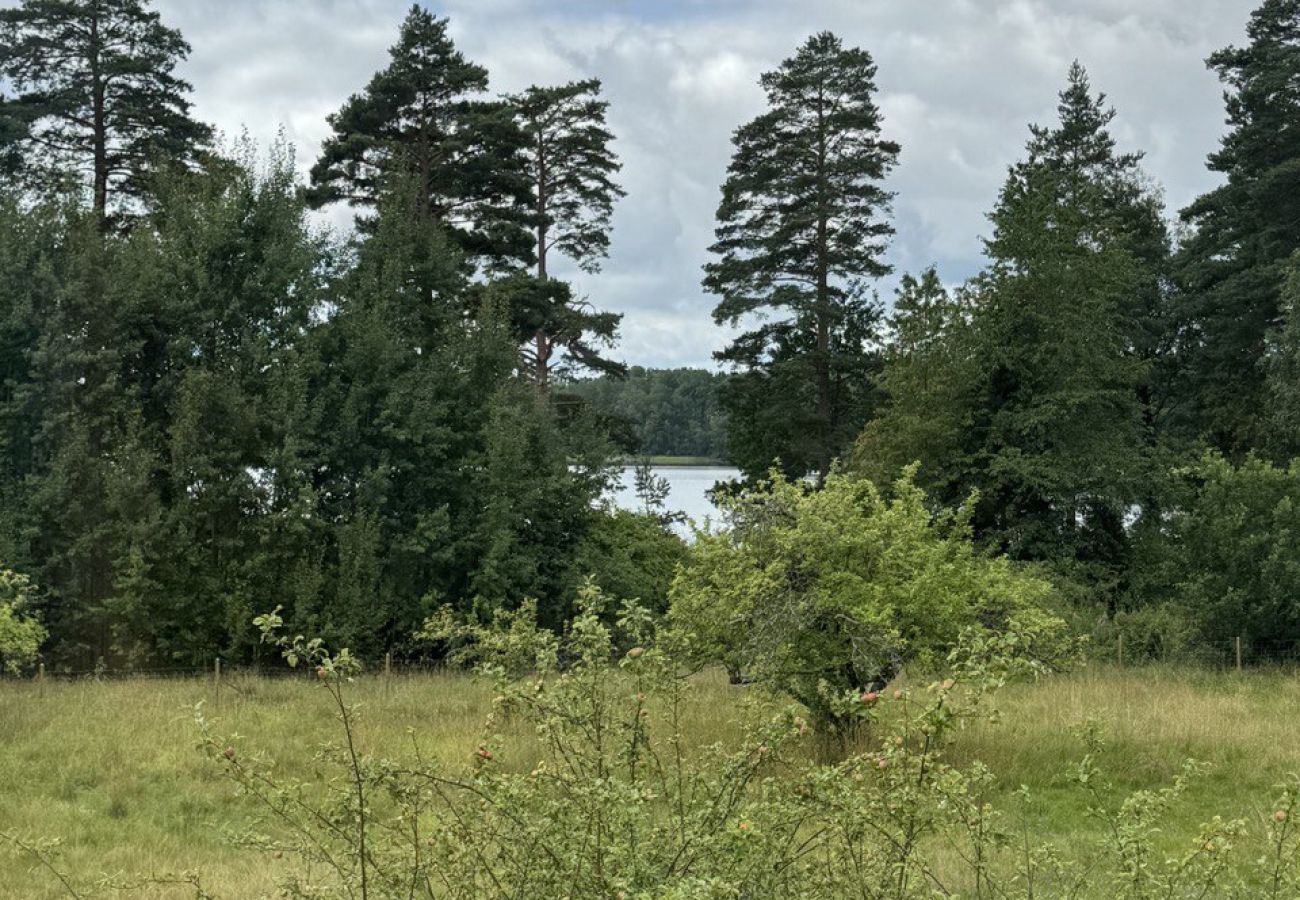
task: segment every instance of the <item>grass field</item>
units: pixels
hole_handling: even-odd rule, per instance
[[[219,707],[209,682],[199,680],[48,683],[0,682],[0,830],[31,838],[58,837],[58,866],[84,878],[197,870],[226,898],[260,897],[272,893],[278,861],[232,847],[226,830],[249,823],[249,809],[214,765],[198,752],[192,707],[201,700],[221,731],[242,734],[247,747],[265,749],[289,772],[309,777],[316,771],[315,750],[333,735],[334,719],[323,690],[306,680],[231,678],[223,685]],[[1260,819],[1269,814],[1274,785],[1288,772],[1300,770],[1294,711],[1300,707],[1300,676],[1279,672],[1236,675],[1181,670],[1093,668],[1006,690],[998,704],[1006,712],[1000,724],[979,724],[961,735],[958,756],[987,762],[1008,792],[1025,783],[1042,799],[1038,831],[1083,854],[1096,826],[1084,815],[1084,800],[1060,775],[1083,751],[1075,729],[1088,718],[1100,723],[1110,742],[1101,763],[1122,789],[1157,786],[1173,776],[1187,756],[1212,764],[1211,774],[1196,783],[1163,835],[1172,847],[1186,845],[1197,824],[1216,814]],[[430,751],[451,763],[464,762],[474,747],[489,701],[488,687],[452,674],[395,677],[389,691],[378,678],[361,680],[354,689],[364,709],[360,735],[364,748],[396,756],[414,728]],[[734,739],[737,725],[715,713],[732,705],[727,693],[741,690],[716,677],[703,679],[693,697],[686,732],[699,741]],[[51,875],[11,847],[0,846],[0,897],[27,900],[61,896]],[[192,897],[179,888],[142,894],[148,897]]]

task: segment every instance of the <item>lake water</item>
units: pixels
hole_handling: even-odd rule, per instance
[[[739,469],[728,467],[698,466],[654,466],[653,470],[656,476],[666,479],[670,490],[666,503],[668,511],[679,511],[702,527],[706,519],[711,519],[716,524],[718,520],[717,510],[708,498],[707,493],[717,482],[739,478]],[[641,512],[642,506],[635,493],[635,466],[624,466],[622,471],[619,485],[613,490],[611,498],[617,507]],[[688,526],[680,526],[678,530],[684,534],[689,532]]]

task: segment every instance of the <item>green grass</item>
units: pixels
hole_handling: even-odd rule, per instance
[[[224,685],[218,707],[210,683],[202,680],[49,683],[0,682],[0,831],[61,839],[58,866],[83,878],[197,870],[226,898],[262,897],[272,892],[278,861],[232,847],[225,829],[250,824],[249,808],[215,766],[198,753],[192,707],[201,700],[222,733],[237,732],[248,749],[264,749],[289,773],[309,777],[319,770],[314,752],[334,735],[335,721],[324,692],[306,680],[233,678]],[[1187,756],[1212,764],[1211,775],[1196,783],[1166,830],[1170,846],[1185,846],[1196,825],[1214,815],[1260,817],[1268,813],[1276,782],[1300,766],[1293,711],[1300,705],[1300,679],[1288,673],[1251,673],[1241,676],[1182,670],[1094,668],[1006,690],[998,703],[1005,713],[1000,724],[978,724],[962,734],[956,753],[988,764],[1008,791],[1026,783],[1043,800],[1034,830],[1082,853],[1095,827],[1084,815],[1084,802],[1060,775],[1083,752],[1074,731],[1087,719],[1096,720],[1110,740],[1100,763],[1124,790],[1161,785],[1174,775]],[[453,763],[469,758],[491,700],[487,687],[455,674],[395,677],[390,692],[375,678],[361,680],[354,689],[363,709],[360,739],[365,749],[396,755],[415,729],[429,753]],[[708,677],[693,695],[686,732],[698,742],[735,739],[739,725],[716,711],[734,707],[725,678]],[[48,874],[10,848],[0,846],[0,897],[33,900],[62,896]],[[145,897],[181,897],[183,890],[158,890]]]

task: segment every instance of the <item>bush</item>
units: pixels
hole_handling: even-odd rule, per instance
[[[657,614],[667,610],[669,589],[679,566],[687,559],[688,549],[684,541],[674,533],[657,516],[620,510],[599,514],[577,550],[574,568],[585,576],[591,576],[598,587],[609,596],[631,598]]]
[[[46,634],[44,627],[27,613],[31,603],[33,590],[30,582],[25,576],[0,567],[0,672],[16,674],[35,663]]]
[[[1070,863],[1034,832],[1033,799],[1024,788],[1004,811],[988,801],[995,774],[977,762],[961,766],[948,755],[956,731],[973,721],[995,719],[992,698],[1007,679],[1041,672],[1033,635],[968,628],[940,664],[949,677],[881,696],[837,695],[828,701],[843,715],[867,725],[870,736],[846,758],[828,766],[811,761],[806,747],[813,731],[795,708],[772,706],[757,691],[751,713],[725,712],[750,724],[733,746],[695,747],[682,730],[679,712],[690,682],[654,637],[651,617],[626,603],[611,627],[605,597],[588,586],[571,627],[562,638],[528,623],[529,609],[503,614],[495,625],[457,624],[443,615],[430,631],[455,631],[499,690],[484,736],[463,766],[438,766],[421,755],[415,734],[407,760],[362,756],[354,739],[357,710],[347,703],[348,682],[358,667],[348,654],[331,655],[318,641],[277,638],[291,664],[312,666],[340,712],[341,740],[327,756],[337,775],[317,784],[287,780],[270,761],[205,729],[205,749],[268,812],[266,825],[246,834],[246,843],[290,860],[282,893],[292,898],[642,898],[877,898],[887,900],[952,896],[1019,898],[1081,896],[1095,889],[1120,898],[1294,897],[1300,842],[1295,826],[1297,781],[1291,780],[1255,823],[1213,819],[1188,836],[1187,851],[1170,856],[1157,850],[1157,840],[1188,783],[1203,769],[1190,761],[1169,787],[1125,796],[1097,766],[1100,739],[1089,731],[1082,760],[1065,774],[1104,826],[1100,841]],[[541,753],[500,736],[507,719],[514,730],[532,730]],[[1249,869],[1234,870],[1234,844],[1253,838]],[[280,620],[274,615],[261,620],[267,635],[276,635]]]
[[[698,536],[691,563],[673,585],[670,616],[684,650],[701,662],[717,661],[767,683],[803,704],[824,724],[840,729],[852,723],[835,711],[830,699],[849,691],[881,691],[909,662],[923,666],[943,660],[965,630],[975,627],[994,633],[1013,631],[1036,635],[1035,652],[1057,653],[1063,623],[1041,610],[1051,590],[1047,582],[1016,570],[1008,560],[986,557],[975,550],[964,517],[933,516],[909,473],[896,484],[893,499],[885,500],[870,481],[833,474],[818,492],[775,475],[770,485],[723,501],[734,525],[732,530]]]
[[[1284,469],[1252,456],[1236,466],[1217,454],[1209,454],[1196,465],[1179,471],[1176,505],[1164,523],[1157,548],[1144,562],[1153,575],[1145,581],[1148,602],[1164,603],[1177,610],[1202,647],[1225,648],[1239,635],[1248,654],[1258,659],[1289,658],[1300,648],[1300,517],[1300,459]]]

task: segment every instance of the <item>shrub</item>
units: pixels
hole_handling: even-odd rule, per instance
[[[588,585],[571,628],[561,637],[527,624],[525,611],[506,613],[492,626],[439,620],[432,632],[455,630],[500,690],[482,740],[459,766],[439,766],[422,755],[418,733],[405,760],[362,755],[355,741],[356,710],[345,699],[357,663],[345,653],[331,656],[319,642],[277,638],[291,664],[312,666],[339,710],[341,740],[328,756],[337,774],[322,785],[285,780],[270,761],[212,733],[202,721],[207,751],[268,813],[266,829],[245,836],[249,844],[288,858],[283,895],[296,898],[403,898],[564,897],[657,898],[875,898],[889,900],[950,896],[1018,898],[1091,896],[1094,888],[1121,898],[1293,897],[1300,849],[1294,824],[1295,782],[1254,823],[1214,819],[1189,836],[1186,852],[1169,856],[1156,844],[1187,784],[1202,768],[1191,762],[1167,788],[1126,795],[1116,791],[1097,765],[1099,740],[1088,732],[1084,758],[1067,773],[1103,827],[1099,841],[1070,862],[1035,833],[1032,798],[1023,788],[1009,810],[989,802],[995,774],[977,762],[959,766],[948,754],[958,728],[995,717],[991,700],[1007,679],[1039,673],[1035,635],[968,628],[940,664],[949,677],[868,699],[852,692],[827,697],[839,715],[870,724],[870,736],[850,756],[831,765],[814,763],[805,750],[812,731],[796,710],[757,701],[747,727],[733,746],[693,747],[681,726],[682,698],[691,685],[654,637],[651,618],[636,606],[624,605],[613,627],[601,593]],[[1243,875],[1232,869],[1236,843],[1252,836],[1264,850]],[[535,734],[537,749],[500,736],[505,720]],[[267,635],[276,635],[280,620],[274,615],[261,620]],[[638,643],[618,653],[617,632]]]
[[[1241,635],[1246,653],[1260,659],[1291,657],[1300,647],[1300,537],[1300,459],[1283,468],[1252,456],[1236,466],[1217,454],[1208,454],[1195,465],[1179,470],[1176,500],[1162,527],[1157,545],[1144,561],[1151,574],[1144,582],[1147,602],[1163,602],[1178,610],[1201,644],[1225,649],[1233,638]]]
[[[896,484],[893,498],[886,501],[870,481],[833,474],[818,492],[774,474],[771,485],[723,500],[735,527],[728,531],[698,535],[691,563],[673,584],[670,617],[684,651],[701,662],[718,661],[769,684],[805,705],[822,723],[841,730],[853,723],[834,711],[828,699],[849,691],[880,691],[910,662],[923,666],[943,660],[965,630],[976,627],[995,633],[1009,631],[1038,635],[1035,652],[1056,652],[1063,623],[1041,610],[1051,590],[1047,582],[1016,570],[1009,561],[983,556],[974,548],[963,516],[933,516],[909,472]]]
[[[46,635],[45,628],[28,613],[32,599],[33,590],[30,582],[25,576],[0,567],[0,671],[15,674],[34,664]]]
[[[595,521],[579,546],[575,561],[575,570],[592,577],[601,590],[610,596],[634,599],[652,611],[661,613],[667,610],[669,589],[678,568],[687,559],[688,549],[684,541],[654,515],[617,510],[595,516]]]

